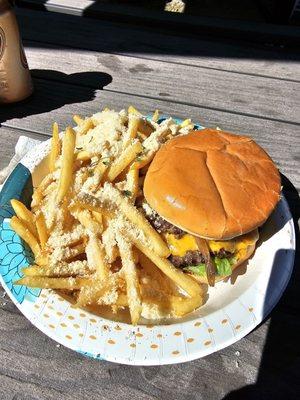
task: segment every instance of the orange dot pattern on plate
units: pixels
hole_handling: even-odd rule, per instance
[[[55,326],[51,324],[47,325],[52,329],[55,329]]]
[[[175,333],[174,331],[174,336],[180,336],[182,333],[178,331],[176,331]]]
[[[62,312],[58,311],[55,313],[59,316],[62,316],[64,314]]]
[[[69,320],[74,320],[74,317],[70,315],[68,317]]]
[[[114,345],[116,342],[114,340],[110,339],[109,338],[107,342],[112,345]]]
[[[208,332],[211,333],[213,332],[213,328],[208,328]]]
[[[82,313],[78,314],[82,317],[86,317],[86,314]]]
[[[81,326],[75,323],[74,325],[73,323],[73,327],[77,329]]]
[[[88,320],[92,323],[96,323],[97,321],[94,319],[92,318]]]
[[[130,346],[130,347],[135,348],[136,346],[136,344],[135,343],[131,343]]]
[[[253,307],[249,307],[248,311],[249,309],[249,312],[252,312],[253,311]]]
[[[223,324],[225,324],[229,321],[227,319],[223,319],[221,322]]]
[[[64,323],[61,323],[60,326],[64,328],[68,326]]]
[[[48,314],[44,314],[43,315],[45,318],[49,318],[49,315]]]
[[[36,304],[35,303],[34,308],[39,309],[40,307],[40,306]]]
[[[158,335],[157,333],[157,338],[162,338],[163,336],[163,335],[159,333]]]
[[[118,325],[116,325],[114,329],[118,331],[121,331],[123,329]]]
[[[173,355],[177,355],[181,353],[177,350],[176,350],[172,352]]]
[[[150,347],[153,349],[157,349],[158,347],[158,345],[156,344],[152,344]]]
[[[83,333],[79,333],[79,337],[83,337],[85,335]]]
[[[145,327],[150,329],[154,327],[154,325],[145,325],[147,326]]]
[[[239,330],[241,327],[241,325],[238,325],[234,328],[237,330]]]
[[[65,337],[70,340],[72,339],[72,336],[68,335],[65,336]]]
[[[201,326],[201,322],[195,322],[194,326],[196,327],[200,327]]]
[[[187,341],[188,343],[192,343],[194,340],[194,338],[188,338]]]
[[[48,308],[52,310],[54,310],[54,307],[50,305],[48,305]]]
[[[41,294],[42,299],[43,298],[44,298],[48,297],[44,294]]]
[[[136,337],[143,337],[143,334],[139,332],[137,332],[136,335]]]
[[[209,346],[211,343],[211,341],[205,341],[204,344],[205,346]]]
[[[90,335],[89,338],[93,340],[96,340],[98,338],[96,336],[92,335]]]

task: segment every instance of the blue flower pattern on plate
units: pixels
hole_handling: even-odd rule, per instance
[[[15,298],[20,303],[24,302],[25,297],[28,300],[34,300],[38,297],[41,290],[24,286],[14,285],[14,281],[18,280],[23,276],[22,269],[33,262],[33,256],[27,245],[24,244],[20,238],[10,227],[8,220],[4,220],[1,225],[0,232],[0,272],[5,283]]]

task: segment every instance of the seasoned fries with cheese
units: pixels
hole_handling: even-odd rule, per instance
[[[34,264],[23,269],[24,276],[14,284],[65,291],[72,296],[76,307],[111,307],[113,313],[127,307],[132,324],[173,317],[180,317],[192,311],[203,303],[203,291],[201,285],[183,272],[176,269],[167,259],[170,253],[168,243],[151,225],[147,219],[143,207],[143,185],[145,173],[154,156],[163,143],[175,136],[189,133],[194,127],[188,118],[180,126],[171,118],[160,120],[158,109],[148,120],[131,105],[127,111],[116,112],[107,108],[87,118],[77,115],[73,117],[76,126],[59,133],[57,123],[54,123],[49,158],[49,173],[34,191],[30,210],[17,200],[11,200],[16,214],[11,220],[11,226],[16,232],[32,249],[35,259]]]

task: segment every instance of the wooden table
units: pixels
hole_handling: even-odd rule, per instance
[[[181,31],[168,34],[162,30],[113,23],[75,16],[22,9],[18,13],[23,39],[35,86],[35,94],[27,103],[0,108],[0,168],[4,167],[13,154],[16,141],[21,134],[44,140],[49,137],[52,122],[56,121],[63,127],[71,123],[73,114],[89,115],[107,106],[118,110],[132,104],[145,113],[158,109],[167,114],[180,117],[190,117],[206,126],[219,126],[225,130],[250,135],[270,153],[284,175],[283,188],[297,225],[300,211],[298,190],[300,186],[299,82],[300,78],[299,55],[279,43],[268,42],[259,44],[194,37]],[[300,332],[299,269],[295,268],[291,281],[282,299],[268,319],[249,335],[232,346],[199,360],[179,365],[156,367],[132,367],[91,360],[58,345],[35,328],[25,319],[2,291],[0,296],[0,399],[90,399],[172,399],[177,400],[237,398],[255,399],[298,398],[300,391],[300,365],[299,348]]]

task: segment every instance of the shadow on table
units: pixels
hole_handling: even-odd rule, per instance
[[[79,103],[89,101],[94,99],[96,90],[102,89],[107,85],[112,82],[112,78],[109,74],[101,72],[83,72],[71,74],[65,74],[61,72],[52,70],[47,70],[33,69],[31,72],[33,78],[34,88],[34,92],[32,96],[26,100],[18,103],[1,107],[0,114],[0,123],[16,118],[22,118],[31,115],[45,113],[59,108],[67,104]]]
[[[296,189],[286,177],[282,175],[283,192],[287,201],[294,220],[296,235],[296,242],[297,250],[295,256],[294,270],[286,290],[279,303],[271,314],[271,320],[266,340],[256,383],[232,392],[227,395],[224,399],[229,400],[241,399],[246,400],[251,399],[299,399],[300,387],[299,373],[300,367],[300,322],[298,313],[298,309],[300,288],[300,271],[298,267],[300,263],[299,240],[299,234],[298,221],[300,217],[300,200]],[[286,257],[286,251],[283,249],[278,251],[274,265],[279,267],[274,269],[270,278],[269,290],[273,289],[280,273],[279,268],[284,268],[284,265],[280,261]],[[267,298],[272,294],[269,292],[266,297]],[[264,304],[267,310],[268,305]]]

